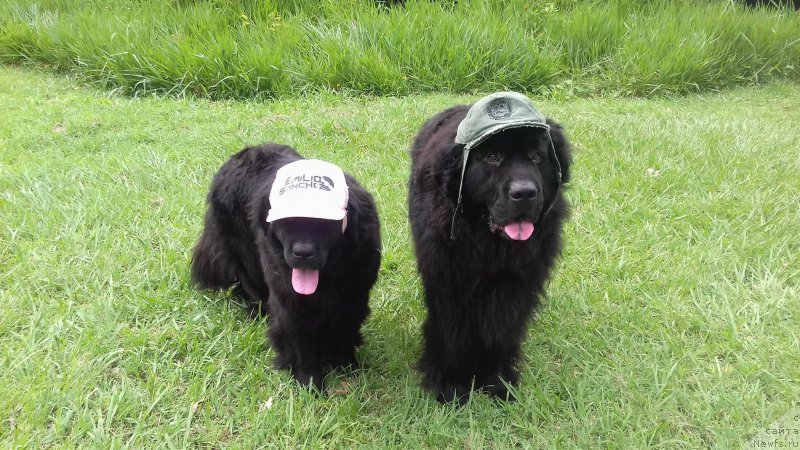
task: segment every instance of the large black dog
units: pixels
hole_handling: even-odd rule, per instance
[[[194,250],[191,277],[196,286],[209,289],[224,289],[238,284],[238,290],[250,306],[269,314],[269,337],[276,353],[275,368],[290,369],[296,379],[305,386],[312,384],[321,390],[325,366],[349,366],[356,363],[354,350],[362,341],[360,326],[369,313],[368,301],[370,289],[376,280],[381,257],[378,215],[371,195],[358,184],[354,178],[333,166],[349,189],[340,185],[334,188],[343,200],[338,220],[317,219],[313,207],[305,217],[292,216],[292,210],[310,208],[304,197],[290,198],[280,206],[287,211],[276,211],[276,195],[291,187],[318,188],[321,195],[330,195],[334,183],[333,176],[299,175],[275,180],[280,168],[299,161],[314,162],[303,159],[292,147],[272,143],[242,150],[227,161],[215,176],[210,190],[204,230]]]
[[[459,124],[467,117],[470,105],[458,105],[445,110],[426,122],[412,144],[412,165],[409,186],[409,214],[419,271],[423,282],[428,315],[424,324],[424,349],[418,366],[423,375],[423,385],[434,392],[439,400],[464,402],[473,387],[503,399],[511,398],[506,384],[517,384],[519,376],[516,366],[526,328],[561,248],[562,225],[568,214],[568,205],[562,194],[561,183],[569,180],[570,148],[560,124],[540,116],[540,126],[522,126],[517,122],[485,134],[471,150],[464,169],[465,144],[456,142]],[[476,114],[488,114],[485,121],[514,119],[509,104],[495,102]]]

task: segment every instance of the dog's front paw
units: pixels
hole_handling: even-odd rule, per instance
[[[303,387],[315,390],[320,393],[323,392],[324,387],[323,382],[323,376],[321,371],[317,369],[308,370],[300,369],[299,370],[295,370],[293,374],[295,378]]]
[[[502,380],[498,379],[498,383],[486,385],[482,388],[487,394],[494,398],[498,400],[502,400],[512,402],[516,401],[516,396],[513,391],[508,389],[508,387]]]
[[[463,386],[447,382],[443,382],[441,385],[434,388],[434,392],[438,401],[443,404],[455,402],[460,406],[466,405],[469,400],[472,391],[470,386]]]
[[[519,378],[517,372],[510,366],[502,368],[500,373],[480,379],[479,381],[481,390],[496,399],[513,402],[517,399],[511,387],[515,386]]]
[[[359,368],[359,364],[356,358],[354,350],[344,352],[335,354],[331,356],[330,361],[331,366],[335,369],[339,369],[354,370]]]
[[[279,370],[286,370],[290,369],[292,365],[289,359],[285,356],[279,354],[274,357],[272,365],[274,369]]]

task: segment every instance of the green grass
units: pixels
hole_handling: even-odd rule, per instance
[[[567,246],[525,345],[518,402],[504,405],[476,395],[465,408],[442,406],[420,388],[412,367],[420,349],[420,327],[424,314],[406,217],[407,146],[423,120],[447,105],[476,99],[472,96],[432,95],[401,98],[352,98],[326,94],[268,103],[118,97],[30,70],[0,69],[0,395],[0,446],[14,448],[262,447],[547,448],[737,447],[799,404],[797,345],[800,340],[800,197],[796,194],[800,172],[800,86],[785,83],[680,99],[535,100],[542,110],[563,123],[576,146],[573,184],[567,193],[576,210],[566,229]],[[194,291],[187,285],[190,251],[201,230],[204,200],[211,177],[228,156],[245,145],[269,140],[291,144],[308,156],[333,160],[355,175],[376,197],[382,219],[384,256],[359,356],[366,368],[354,374],[332,374],[325,398],[314,398],[283,373],[273,371],[263,321],[251,321],[229,295]]]
[[[331,91],[389,95],[404,95],[434,92],[464,93],[510,89],[558,98],[567,95],[589,96],[611,93],[624,96],[645,96],[715,91],[733,86],[762,84],[771,80],[800,80],[800,14],[786,10],[746,10],[739,1],[593,1],[559,0],[550,2],[470,0],[446,1],[410,0],[405,7],[376,7],[374,0],[141,0],[137,1],[3,0],[0,4],[0,62],[23,64],[33,63],[76,74],[106,87],[130,94],[155,92],[218,99],[290,97],[307,92]]]

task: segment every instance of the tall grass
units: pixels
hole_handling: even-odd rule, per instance
[[[7,0],[0,4],[0,61],[8,63],[32,62],[75,73],[125,93],[189,94],[209,98],[279,97],[320,90],[395,95],[435,91],[463,92],[510,89],[539,93],[569,90],[569,94],[597,94],[646,95],[705,91],[775,79],[800,80],[800,14],[782,10],[750,10],[735,2],[641,1],[580,2],[566,0],[551,2],[464,0],[458,2],[410,1],[403,6],[384,7],[371,0],[141,0],[132,2],[47,0]]]

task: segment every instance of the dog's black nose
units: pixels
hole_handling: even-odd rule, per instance
[[[295,258],[302,259],[309,259],[314,257],[316,252],[313,244],[309,242],[297,242],[292,245],[292,254]]]
[[[537,192],[536,187],[533,182],[527,181],[515,181],[510,183],[509,188],[509,197],[514,201],[529,201],[535,199]]]

